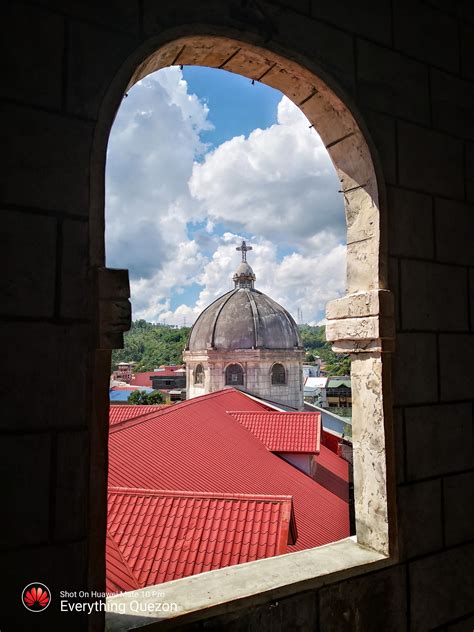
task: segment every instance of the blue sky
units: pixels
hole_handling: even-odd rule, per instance
[[[256,128],[267,128],[277,122],[277,107],[282,97],[282,93],[258,82],[252,83],[249,79],[227,71],[195,66],[185,66],[183,70],[183,78],[187,81],[190,92],[195,94],[208,105],[210,111],[209,118],[214,126],[213,130],[204,132],[200,135],[204,142],[210,143],[215,147],[235,136],[242,135],[247,136]]]
[[[256,287],[282,304],[295,316],[299,307],[308,323],[322,320],[326,301],[343,294],[345,258],[343,208],[337,176],[321,141],[304,116],[282,93],[229,72],[197,67],[172,67],[154,73],[134,86],[120,108],[109,141],[106,180],[106,241],[107,265],[130,269],[133,317],[188,326],[211,301],[232,287],[231,278],[240,258],[235,249],[243,237],[255,247],[248,258],[257,275]]]

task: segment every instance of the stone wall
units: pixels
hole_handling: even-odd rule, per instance
[[[388,253],[388,287],[394,292],[397,335],[393,366],[393,385],[399,562],[390,568],[357,577],[193,625],[193,629],[225,630],[412,630],[465,631],[474,628],[474,434],[473,430],[474,338],[474,117],[474,11],[469,0],[360,0],[199,1],[115,0],[106,4],[45,0],[33,3],[7,2],[2,9],[4,48],[2,147],[8,162],[0,174],[6,269],[3,279],[2,325],[6,355],[2,422],[4,513],[1,564],[7,581],[2,617],[6,629],[28,629],[34,615],[37,629],[62,629],[65,620],[53,603],[46,613],[31,615],[14,607],[25,584],[38,579],[55,591],[103,587],[107,420],[107,385],[110,344],[102,342],[108,321],[99,309],[101,294],[97,268],[104,265],[103,226],[100,210],[103,191],[103,156],[108,130],[122,95],[109,87],[115,81],[125,86],[138,64],[162,42],[188,34],[224,34],[267,47],[319,72],[359,115],[373,153],[382,192],[384,244]],[[102,629],[101,617],[68,616],[68,629]]]
[[[274,350],[245,349],[229,352],[214,350],[200,352],[194,351],[185,351],[184,358],[187,368],[187,395],[188,399],[207,393],[218,391],[226,387],[226,369],[228,365],[236,362],[242,366],[244,373],[244,381],[243,388],[253,395],[301,410],[303,406],[302,361],[304,352],[300,350]],[[272,385],[271,380],[271,370],[275,362],[283,363],[286,371],[286,385]],[[194,372],[197,364],[202,364],[205,373],[204,384],[194,384]]]

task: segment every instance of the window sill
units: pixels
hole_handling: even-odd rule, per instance
[[[107,598],[106,630],[110,632],[123,632],[131,629],[162,630],[171,629],[180,625],[254,606],[299,592],[312,589],[391,564],[391,558],[358,544],[355,536],[316,548],[216,570],[150,587],[139,591],[123,593]],[[163,604],[176,604],[175,612],[154,611],[156,602]],[[139,613],[133,602],[141,604]],[[145,596],[147,591],[152,594]]]

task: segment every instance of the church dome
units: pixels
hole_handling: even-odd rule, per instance
[[[217,299],[203,311],[196,321],[189,335],[187,351],[200,351],[208,349],[224,350],[245,349],[289,349],[302,348],[297,326],[293,318],[284,308],[269,297],[254,288],[255,275],[246,260],[246,251],[252,249],[244,243],[237,249],[242,251],[242,261],[233,277],[235,288]]]

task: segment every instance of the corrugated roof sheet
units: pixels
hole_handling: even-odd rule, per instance
[[[349,378],[345,378],[331,377],[333,378],[329,378],[327,384],[326,383],[326,388],[338,388],[342,386],[344,386],[350,389],[351,389],[351,379]]]
[[[128,575],[120,565],[116,550],[111,545],[107,551],[107,575],[111,575],[107,585],[123,590],[131,589],[131,575],[140,588],[227,566],[269,557],[287,552],[292,506],[291,497],[247,495],[199,494],[189,492],[109,488],[108,531],[128,569]]]
[[[161,404],[159,405],[110,405],[109,410],[109,419],[110,425],[114,425],[118,423],[144,415],[161,409],[168,406],[167,404]]]
[[[315,480],[335,494],[346,502],[349,502],[349,463],[340,457],[327,447],[321,444],[320,452],[316,457],[316,467]]]
[[[239,421],[243,426],[261,440],[268,449],[273,452],[306,453],[319,453],[320,437],[320,414],[306,412],[273,412],[255,411],[249,412],[229,411],[229,414]]]
[[[112,427],[109,438],[109,484],[115,486],[154,489],[184,489],[199,493],[284,495],[292,497],[298,533],[297,544],[288,546],[290,551],[306,549],[341,539],[349,535],[348,504],[300,471],[273,454],[235,419],[225,411],[229,410],[262,411],[262,405],[232,388],[202,396]]]

